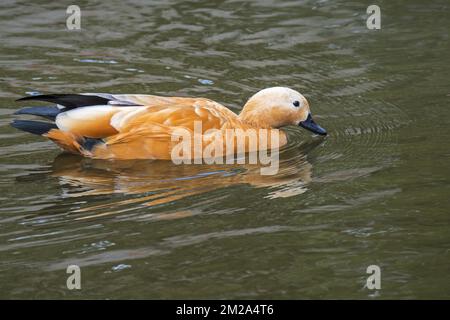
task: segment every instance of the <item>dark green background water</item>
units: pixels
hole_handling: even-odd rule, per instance
[[[450,298],[450,164],[450,42],[450,3],[446,1],[376,1],[382,11],[381,31],[366,29],[366,8],[373,1],[197,1],[193,2],[95,1],[1,1],[0,10],[0,298],[291,298]],[[264,178],[249,166],[176,166],[167,162],[102,162],[61,155],[52,143],[9,127],[13,111],[23,105],[13,100],[34,92],[103,92],[195,96],[204,96],[218,101],[238,112],[248,97],[260,89],[277,85],[293,87],[307,96],[317,119],[330,133],[323,141],[298,128],[289,129],[291,144],[281,152],[280,175]],[[82,291],[69,291],[66,287],[66,268],[70,263],[82,266]],[[374,264],[381,266],[382,289],[375,292],[365,288],[367,266]],[[82,7],[81,31],[66,30],[66,7],[71,4]]]

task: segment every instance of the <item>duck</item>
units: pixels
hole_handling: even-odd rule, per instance
[[[271,87],[259,91],[248,99],[238,115],[223,105],[210,99],[198,97],[170,97],[142,94],[120,94],[98,93],[66,94],[46,94],[23,97],[16,101],[42,101],[55,104],[51,106],[41,106],[25,107],[16,111],[15,115],[30,115],[42,117],[48,121],[14,119],[11,123],[12,127],[30,133],[42,136],[52,141],[64,151],[94,159],[116,159],[120,160],[147,159],[171,160],[174,143],[173,135],[180,129],[194,133],[196,124],[201,124],[200,134],[202,141],[207,142],[200,147],[205,148],[216,136],[225,135],[225,130],[266,130],[279,135],[279,144],[267,148],[279,148],[287,144],[287,133],[280,128],[288,126],[298,126],[324,137],[328,132],[313,120],[307,99],[298,91],[285,87]],[[223,154],[213,155],[218,157],[237,152],[234,145],[224,147]],[[257,144],[255,151],[263,147]],[[247,143],[245,152],[250,151]],[[194,157],[195,152],[189,156]]]

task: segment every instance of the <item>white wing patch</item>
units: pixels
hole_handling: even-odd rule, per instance
[[[74,109],[58,114],[56,118],[55,122],[58,128],[63,131],[69,131],[77,122],[84,121],[91,121],[96,118],[105,116],[106,114],[110,114],[116,111],[114,107],[109,106],[105,105],[94,106],[82,107]]]
[[[115,128],[116,130],[120,132],[122,127],[132,118],[133,118],[139,114],[147,112],[147,107],[137,106],[139,107],[121,107],[119,112],[115,113],[112,117],[110,121],[111,126]]]

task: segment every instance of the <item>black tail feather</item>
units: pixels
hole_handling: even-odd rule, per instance
[[[105,141],[99,138],[92,138],[84,137],[83,141],[82,141],[81,145],[83,148],[84,149],[88,151],[92,151],[93,148],[99,144],[105,143],[103,142]]]
[[[11,122],[11,126],[17,129],[34,134],[38,135],[42,135],[48,132],[52,129],[57,129],[57,126],[53,123],[37,121],[25,120],[13,120],[13,122]]]
[[[40,116],[51,120],[55,120],[56,117],[59,113],[64,111],[64,109],[62,110],[54,106],[37,106],[33,107],[26,107],[16,111],[14,114],[24,114]]]
[[[16,101],[28,101],[32,100],[43,101],[54,103],[64,106],[68,109],[72,109],[80,107],[90,106],[95,105],[106,105],[110,100],[106,98],[100,96],[92,95],[68,94],[51,94],[47,95],[39,95],[29,96],[21,98]]]

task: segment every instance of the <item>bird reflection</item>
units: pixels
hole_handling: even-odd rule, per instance
[[[94,204],[89,203],[75,211],[79,213],[90,213],[79,218],[84,219],[120,213],[140,207],[155,206],[170,203],[188,197],[236,185],[249,185],[255,188],[266,188],[265,198],[271,199],[295,196],[306,191],[306,186],[311,180],[312,166],[306,159],[306,152],[318,144],[314,143],[297,150],[288,149],[280,153],[279,169],[277,175],[261,175],[260,171],[261,165],[237,164],[207,164],[176,165],[170,161],[152,160],[137,160],[115,161],[91,159],[69,154],[61,154],[56,157],[52,165],[52,175],[58,178],[65,197],[84,197],[88,196],[121,195],[118,199],[114,198],[109,201]],[[164,215],[160,218],[177,218],[191,215],[190,211],[178,211]]]

